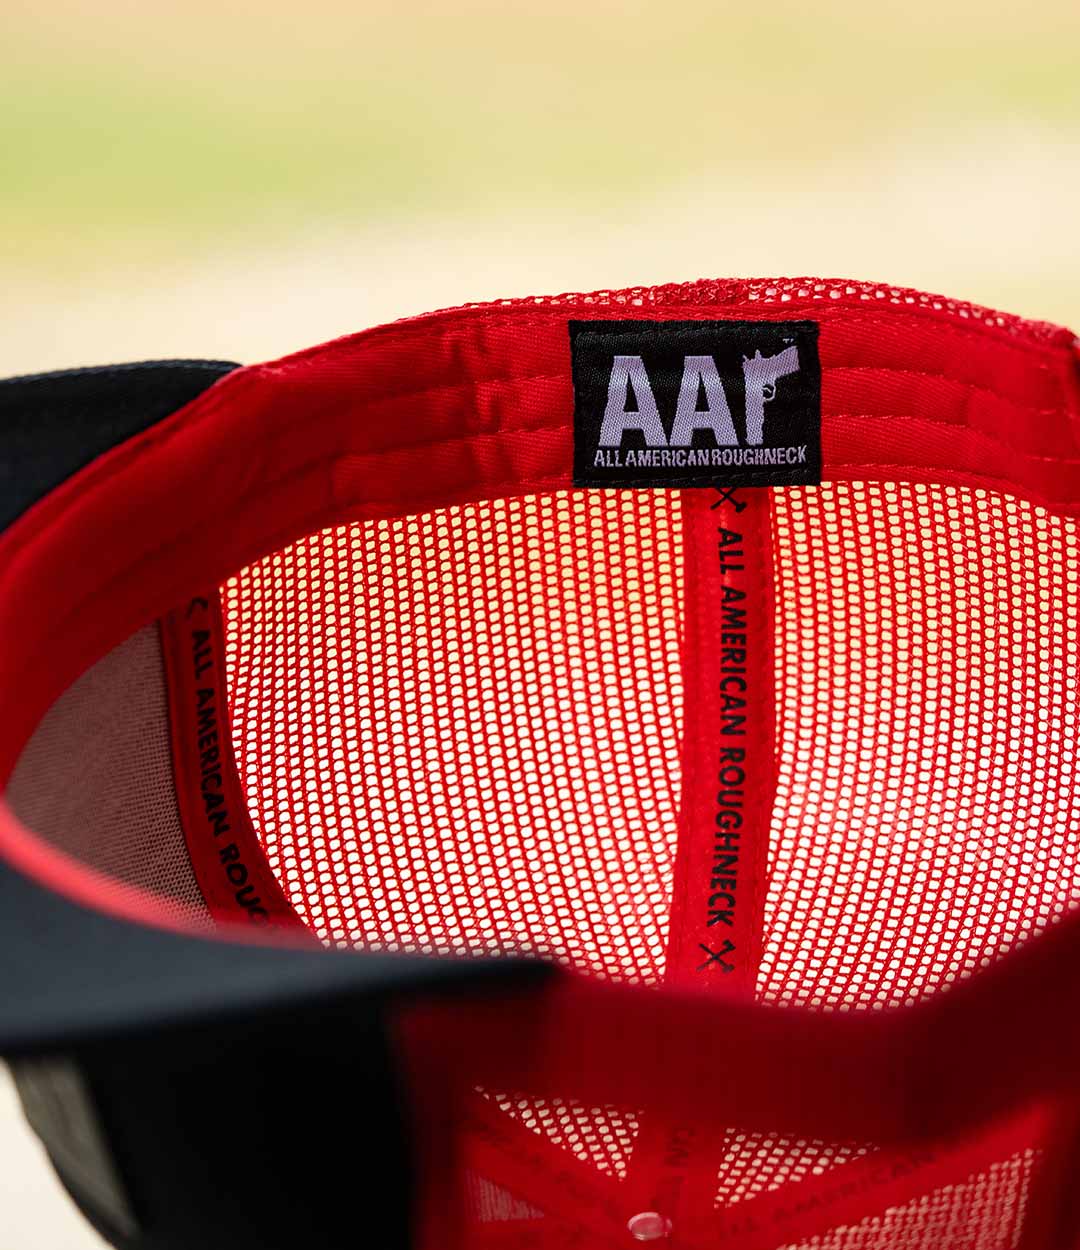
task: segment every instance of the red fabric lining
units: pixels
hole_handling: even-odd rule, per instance
[[[564,311],[461,310],[352,337],[268,366],[255,366],[226,377],[183,411],[100,459],[8,530],[0,547],[0,578],[17,592],[23,611],[15,622],[0,620],[0,659],[47,652],[57,680],[37,698],[13,700],[26,714],[0,739],[0,777],[43,708],[82,668],[123,636],[184,596],[202,565],[216,579],[307,530],[359,515],[407,512],[474,497],[526,492],[568,484],[571,399]],[[916,316],[874,304],[872,316],[861,299],[770,307],[740,303],[738,285],[725,287],[733,303],[690,308],[685,303],[649,306],[654,316],[817,316],[822,321],[823,441],[827,476],[928,474],[918,479],[1004,487],[1045,506],[1074,514],[1080,506],[1080,471],[1075,459],[1026,456],[967,431],[992,379],[994,390],[1052,410],[1053,443],[1075,447],[1075,366],[1071,335],[1033,327],[1030,341],[1018,342],[994,326],[958,326],[942,314]],[[875,411],[874,395],[889,395],[897,385],[894,369],[907,370],[914,357],[934,372],[956,377],[957,424],[845,415],[836,409],[831,369],[856,364],[862,369],[861,408]],[[206,526],[172,542],[177,520],[198,511]],[[922,390],[922,379],[899,374],[908,387],[909,409]],[[372,403],[392,400],[384,424],[369,416]],[[521,394],[522,379],[547,379],[539,395]],[[401,422],[414,422],[424,436],[401,443]],[[623,315],[624,305],[591,306],[589,315]],[[93,596],[109,586],[109,612],[99,614]],[[89,638],[88,616],[101,636]],[[11,680],[0,667],[0,690]]]
[[[402,1037],[421,1085],[425,1057],[437,1046],[465,1088],[477,1084],[539,1098],[574,1097],[590,1105],[656,1107],[668,1120],[705,1127],[720,1120],[753,1131],[778,1131],[812,1138],[905,1146],[940,1143],[1076,1088],[1080,1074],[1072,1060],[1080,1039],[1080,1017],[1061,990],[1068,984],[1080,923],[1074,915],[972,979],[923,1003],[876,1012],[824,1013],[802,1008],[761,1006],[743,998],[660,987],[631,989],[567,976],[533,999],[406,1008],[401,1017]]]
[[[1023,1091],[1010,1087],[1013,1072],[996,1088],[997,1060],[1011,1055],[1020,1069],[1031,1061],[1019,1051],[997,1051],[966,1081],[959,1097],[950,1096],[963,1057],[980,1039],[980,1011],[949,1008],[936,1019],[926,1007],[871,1013],[822,1015],[790,1008],[768,1009],[713,996],[661,989],[633,991],[570,979],[552,985],[544,1001],[458,1004],[448,1009],[409,1009],[401,1015],[401,1045],[409,1056],[414,1088],[431,1081],[433,1047],[450,1065],[438,1071],[443,1090],[450,1069],[457,1074],[459,1096],[469,1100],[468,1086],[479,1078],[540,1097],[557,1090],[600,1102],[611,1097],[635,1101],[685,1133],[701,1130],[709,1137],[716,1122],[812,1130],[840,1140],[870,1140],[897,1148],[850,1164],[830,1174],[714,1212],[694,1212],[672,1234],[673,1244],[694,1248],[733,1243],[743,1250],[774,1250],[776,1245],[860,1219],[938,1187],[952,1185],[1045,1137],[1047,1120],[1038,1076]],[[590,1236],[616,1238],[644,1195],[625,1189],[622,1206],[591,1208],[591,1214],[610,1212],[599,1228],[583,1221]],[[443,1221],[438,1232],[442,1244],[473,1245],[470,1238]],[[453,1141],[468,1133],[466,1114],[451,1115]],[[472,1160],[504,1177],[501,1156]],[[1024,970],[998,980],[1022,994]],[[520,1181],[542,1202],[545,1179]],[[951,1069],[940,1081],[928,1075],[940,1066]],[[445,1156],[438,1161],[441,1175],[452,1166]],[[997,1002],[1008,1010],[1009,992]],[[1068,1073],[1070,1092],[1078,1074]],[[988,1131],[970,1131],[991,1121]]]
[[[604,1237],[615,1240],[621,1226],[624,1201],[621,1187],[538,1134],[532,1132],[478,1097],[470,1097],[455,1131],[461,1131],[465,1152],[458,1165],[480,1176],[496,1176],[509,1191],[571,1228],[583,1227],[602,1244]]]

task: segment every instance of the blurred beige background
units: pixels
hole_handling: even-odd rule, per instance
[[[941,292],[1080,327],[1080,7],[1075,0],[915,0],[902,4],[856,0],[773,0],[768,4],[523,3],[307,0],[303,3],[176,0],[2,0],[0,17],[0,375],[150,357],[265,358],[387,319],[468,300],[716,276],[803,274],[874,279]],[[99,1244],[60,1195],[0,1078],[0,1250],[78,1250]]]

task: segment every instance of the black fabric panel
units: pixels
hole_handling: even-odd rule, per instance
[[[45,888],[0,860],[0,1053],[17,1067],[41,1059],[70,1065],[90,1091],[109,1156],[135,1215],[135,1228],[121,1228],[80,1157],[62,1115],[42,1128],[62,1179],[95,1227],[125,1250],[284,1250],[306,1245],[330,1247],[362,1244],[401,1250],[407,1245],[412,1184],[395,1061],[384,1032],[386,1004],[403,996],[530,984],[553,971],[538,963],[508,960],[440,959],[326,950],[312,939],[310,947],[231,942],[147,928],[87,908]],[[235,366],[221,362],[153,362],[0,381],[0,529],[92,460],[186,404]]]
[[[403,1115],[405,1096],[398,1086],[382,1020],[383,1001],[371,1000],[360,1010],[316,1009],[280,1019],[271,1030],[252,1022],[220,1028],[187,1029],[150,1039],[85,1050],[74,1057],[93,1092],[135,1223],[121,1231],[57,1168],[71,1196],[101,1234],[123,1250],[293,1250],[304,1247],[372,1246],[384,1250],[408,1250],[414,1181]]]
[[[219,378],[239,366],[226,361],[160,361],[73,370],[0,380],[0,530],[8,525],[40,498],[100,455],[191,401]]]
[[[403,1250],[408,1244],[413,1184],[398,1069],[385,1032],[386,1004],[422,994],[513,989],[536,984],[556,970],[540,963],[508,960],[438,959],[304,947],[242,944],[146,928],[74,904],[0,862],[0,1049],[16,1070],[40,1058],[73,1064],[91,1095],[103,1139],[135,1226],[119,1229],[107,1210],[62,1162],[87,1144],[63,1137],[74,1118],[59,1114],[51,1154],[71,1195],[99,1230],[123,1250],[292,1250],[299,1246],[367,1245]]]
[[[309,947],[224,941],[144,927],[86,908],[43,888],[0,860],[0,1055],[59,1053],[90,1042],[142,1036],[197,1023],[234,1020],[357,1000],[357,996],[509,981],[547,974],[547,966],[528,961],[443,958],[325,949],[313,937]]]

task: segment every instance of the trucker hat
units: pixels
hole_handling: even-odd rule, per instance
[[[1080,355],[1069,331],[912,291],[849,281],[712,281],[469,306],[383,326],[263,365],[171,360],[18,378],[0,384],[0,1044],[61,1182],[106,1239],[127,1250],[371,1247],[380,1250],[615,1250],[650,1241],[686,1250],[1060,1250],[1080,1242],[1080,995],[1078,721],[1080,561]]]

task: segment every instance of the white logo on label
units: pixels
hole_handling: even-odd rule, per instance
[[[648,448],[690,448],[695,430],[711,430],[718,446],[736,446],[738,442],[724,386],[712,355],[686,355],[670,439],[666,435],[643,358],[638,355],[616,355],[613,362],[598,446],[620,448],[625,431],[640,430]],[[775,356],[763,357],[760,350],[742,361],[746,401],[746,441],[749,446],[763,445],[765,404],[775,397],[777,380],[800,370],[797,346],[791,345]],[[637,409],[626,409],[631,394]],[[703,391],[705,408],[697,407]]]

